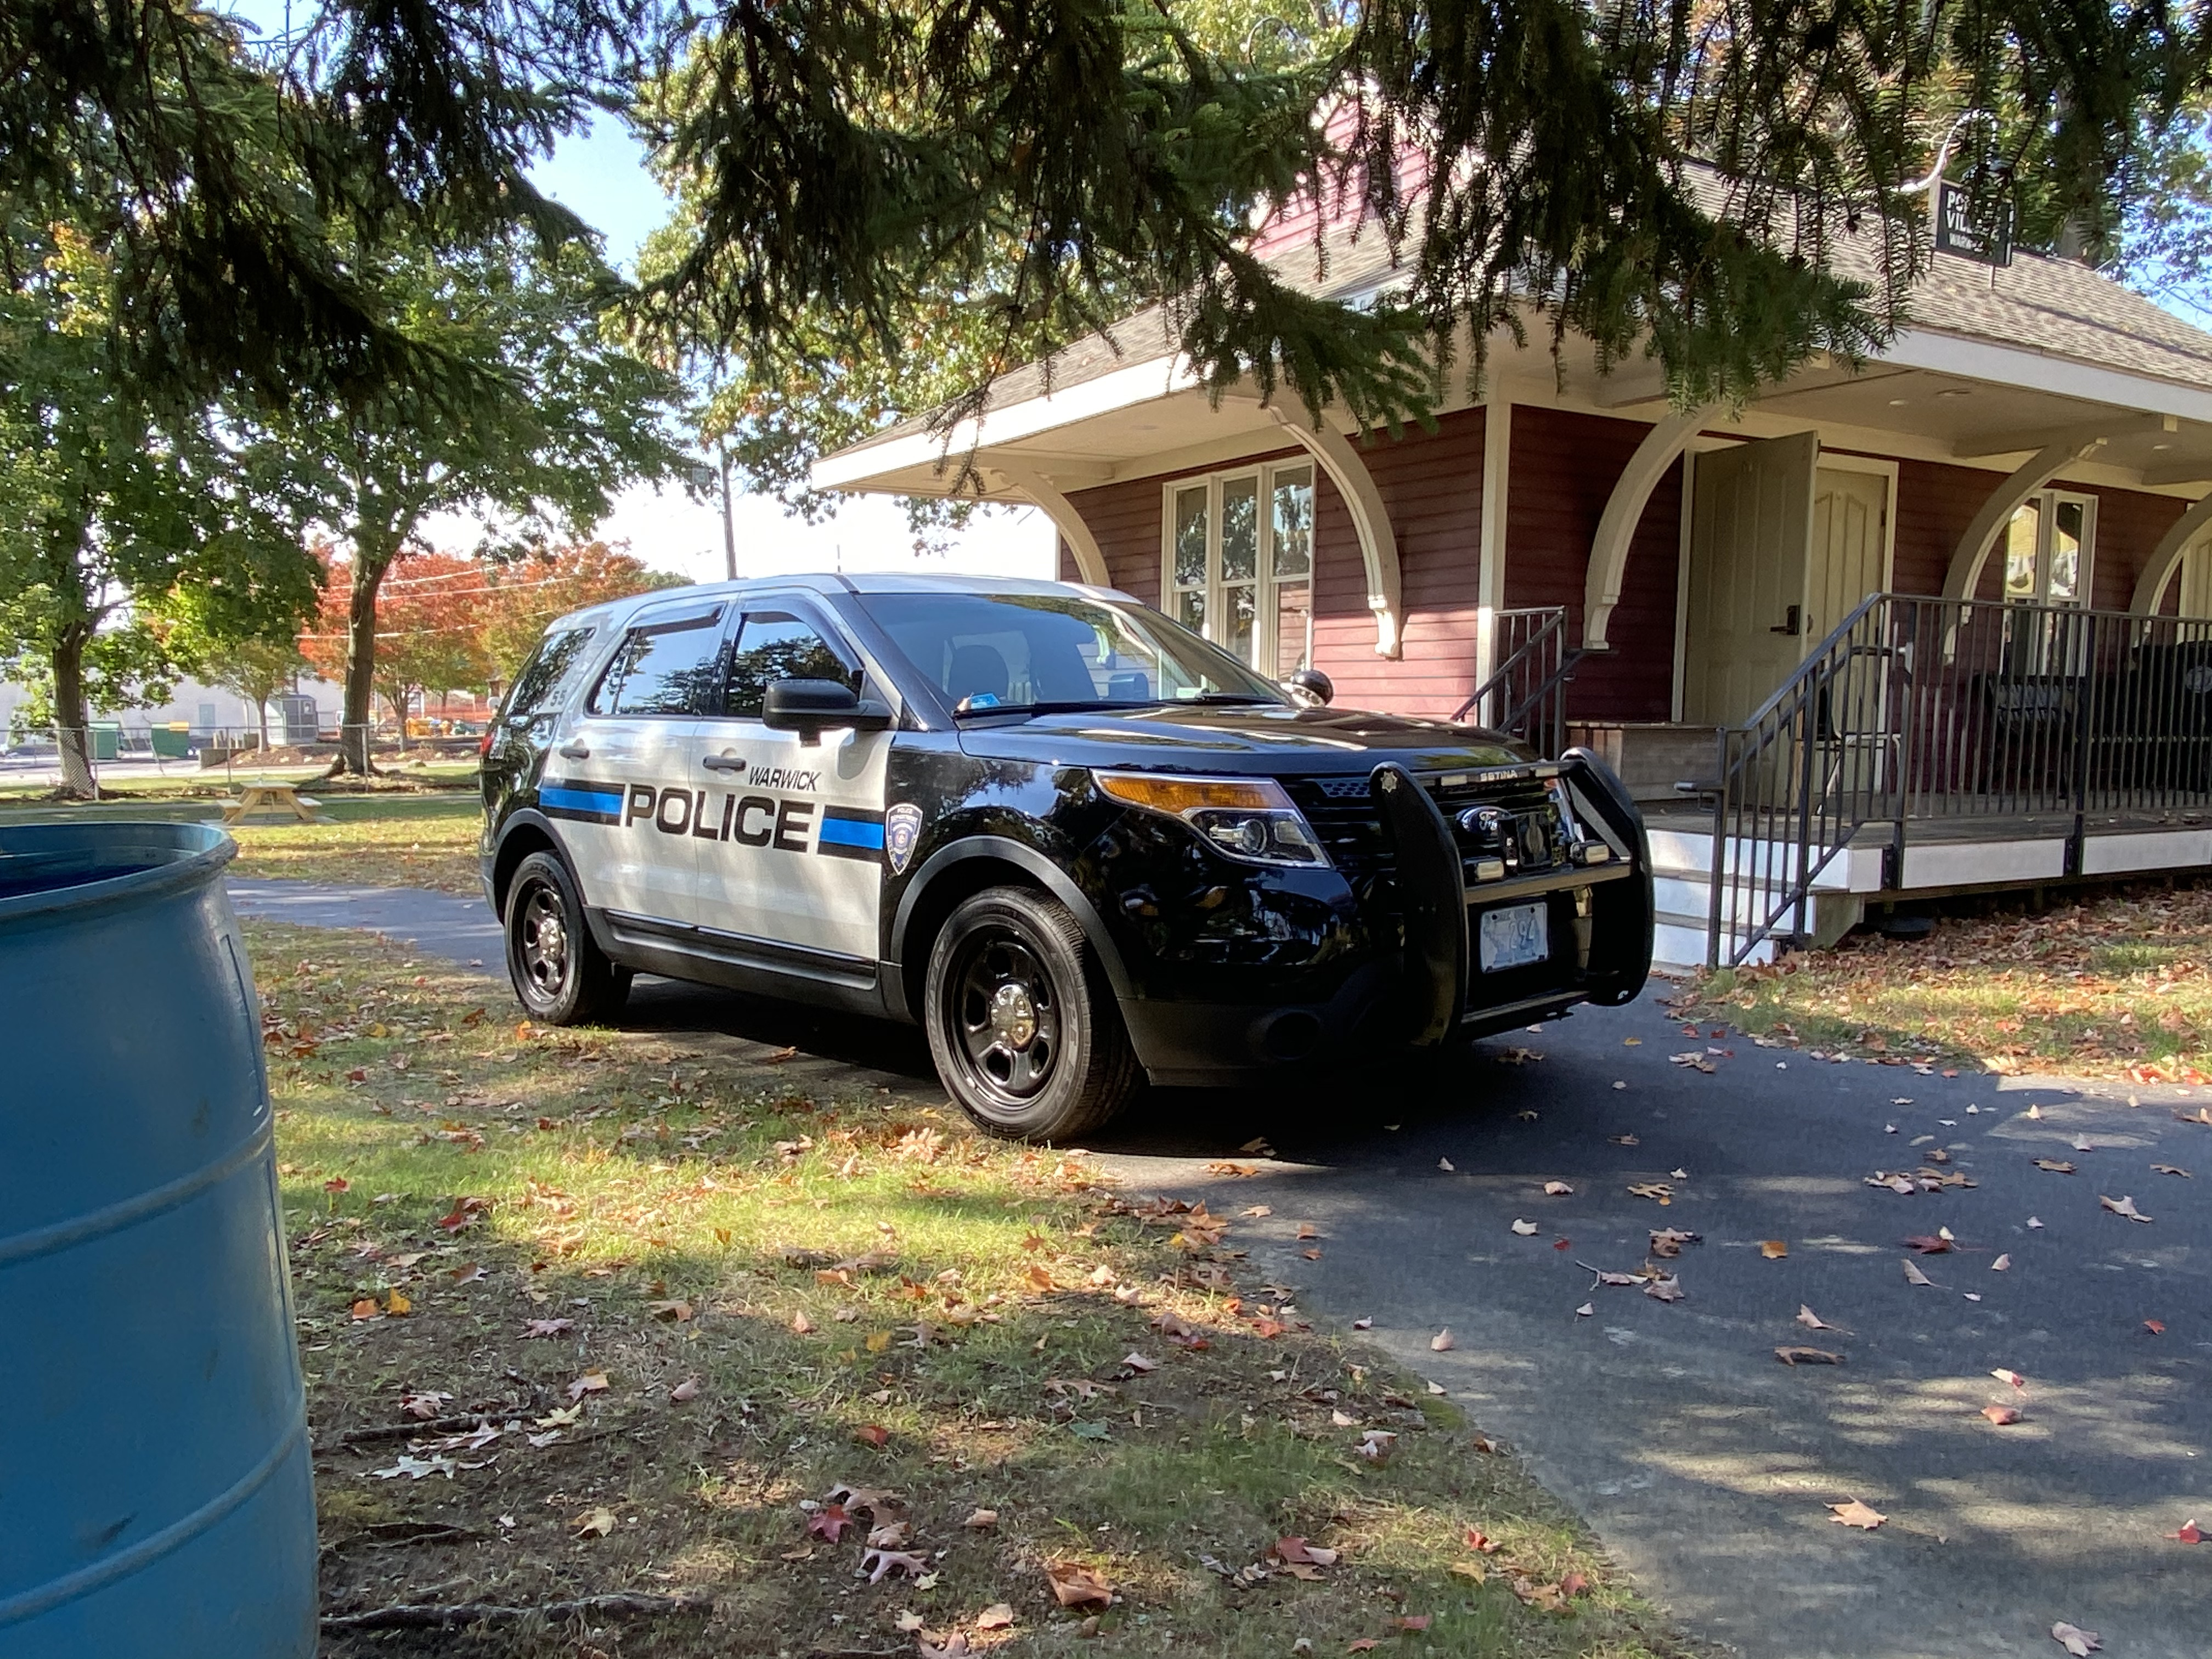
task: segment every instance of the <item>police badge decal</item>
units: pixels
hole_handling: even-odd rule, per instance
[[[884,817],[884,845],[893,874],[902,874],[910,860],[917,842],[923,816],[918,807],[909,803],[897,803],[889,808]]]

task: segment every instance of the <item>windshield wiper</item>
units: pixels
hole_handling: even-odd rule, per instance
[[[1255,695],[1224,692],[1210,692],[1159,701],[1179,704],[1226,705],[1272,705],[1282,703],[1282,699]]]
[[[1016,703],[997,702],[971,708],[964,698],[952,711],[955,719],[979,718],[1006,714],[1034,715],[1038,714],[1092,711],[1137,705],[1124,704],[1104,699],[1043,701]]]

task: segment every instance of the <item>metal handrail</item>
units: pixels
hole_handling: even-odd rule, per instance
[[[1485,707],[1494,695],[1504,703],[1496,719],[1486,722],[1496,729],[1523,737],[1547,756],[1556,756],[1565,744],[1565,688],[1584,653],[1565,647],[1569,617],[1565,606],[1547,606],[1495,612],[1493,640],[1501,645],[1517,634],[1522,636],[1504,653],[1490,676],[1477,685],[1451,716],[1455,722]],[[1534,683],[1516,690],[1533,677]]]
[[[1744,723],[1720,732],[1708,928],[1708,966],[1736,965],[1781,931],[1804,944],[1814,884],[1869,824],[1888,823],[1882,889],[1901,888],[1910,823],[2008,819],[2011,833],[2065,837],[2064,874],[2082,874],[2092,817],[2212,810],[2212,620],[1882,593],[1870,596],[1821,641]]]

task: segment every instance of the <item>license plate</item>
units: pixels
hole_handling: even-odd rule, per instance
[[[1480,915],[1479,927],[1479,960],[1482,972],[1499,971],[1544,961],[1549,957],[1547,906],[1541,902],[1486,911]]]

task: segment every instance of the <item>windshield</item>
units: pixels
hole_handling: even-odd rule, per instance
[[[1078,708],[1192,701],[1283,703],[1283,693],[1218,647],[1156,611],[1134,605],[1115,605],[1072,595],[893,592],[860,595],[860,602],[915,666],[938,686],[957,714],[975,714],[1001,710]]]

